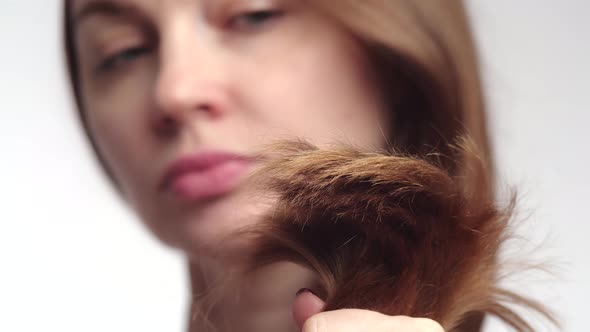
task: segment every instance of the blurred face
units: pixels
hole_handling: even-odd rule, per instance
[[[304,138],[320,146],[344,141],[365,149],[380,148],[384,141],[386,115],[371,67],[359,44],[344,30],[313,10],[300,0],[117,0],[109,1],[73,0],[71,9],[81,82],[82,104],[92,136],[125,196],[151,230],[163,241],[197,255],[222,247],[220,238],[243,226],[253,223],[273,202],[244,185],[244,178],[257,166],[252,157],[265,144],[277,139]]]

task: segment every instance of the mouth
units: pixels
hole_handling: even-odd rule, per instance
[[[167,169],[163,176],[159,186],[160,191],[172,193],[174,196],[183,201],[192,202],[210,199],[229,193],[238,185],[241,179],[253,166],[254,162],[254,158],[233,153],[217,150],[209,150],[181,157],[174,161]]]

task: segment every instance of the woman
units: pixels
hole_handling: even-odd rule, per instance
[[[272,206],[272,199],[250,191],[242,182],[258,165],[254,157],[266,143],[276,139],[302,137],[321,147],[345,140],[366,151],[390,147],[419,156],[434,152],[451,155],[447,144],[468,132],[482,151],[489,155],[480,85],[474,51],[464,9],[460,1],[366,0],[319,1],[281,0],[240,1],[234,0],[66,0],[66,37],[71,76],[82,122],[106,171],[123,196],[160,240],[187,253],[194,295],[202,293],[241,263],[235,258],[249,250],[239,239],[226,240],[226,236],[245,226],[252,225]],[[441,331],[438,323],[422,318],[391,317],[364,310],[321,312],[323,302],[310,292],[297,292],[313,285],[314,277],[307,270],[287,264],[263,270],[251,277],[237,300],[225,289],[207,318],[217,329],[230,320],[228,330],[253,331],[286,331],[301,328],[305,331],[355,331],[369,327],[373,331]],[[460,158],[443,161],[453,175],[461,175],[467,167]],[[479,316],[465,322],[463,331],[478,331],[482,322]],[[191,331],[206,330],[203,320],[191,319]]]

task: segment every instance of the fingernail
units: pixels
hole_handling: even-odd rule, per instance
[[[316,294],[308,288],[303,288],[299,289],[296,293],[296,297],[304,293],[310,293],[314,295]]]

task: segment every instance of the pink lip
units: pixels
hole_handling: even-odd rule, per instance
[[[182,157],[173,162],[164,175],[160,184],[160,189],[166,191],[170,191],[183,200],[190,201],[196,201],[215,197],[231,191],[238,183],[243,174],[248,171],[252,164],[252,158],[227,152],[210,150]]]

